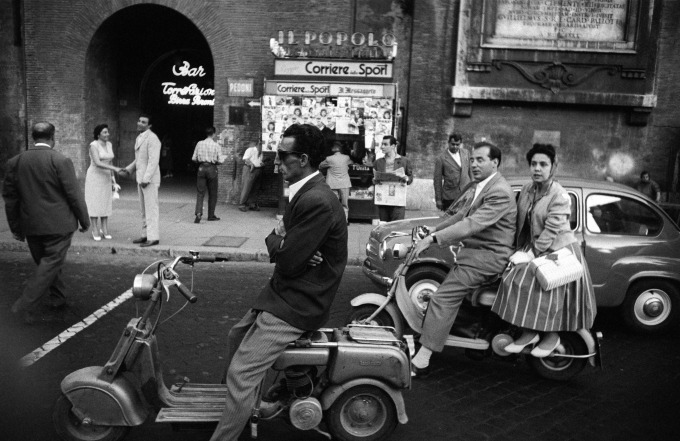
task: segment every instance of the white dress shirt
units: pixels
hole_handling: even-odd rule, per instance
[[[293,201],[292,200],[296,194],[302,187],[305,183],[315,176],[319,174],[319,171],[317,171],[312,174],[300,180],[293,184],[289,185],[289,201]]]
[[[474,202],[483,189],[493,177],[498,172],[494,172],[494,173],[484,180],[478,183],[475,190],[475,194],[472,203],[474,203]]]

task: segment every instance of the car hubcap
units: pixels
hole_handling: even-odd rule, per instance
[[[664,322],[670,316],[671,300],[667,293],[661,290],[652,289],[646,291],[639,295],[635,303],[634,312],[637,319],[642,323],[649,326],[657,325]]]

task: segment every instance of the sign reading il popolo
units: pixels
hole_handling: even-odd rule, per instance
[[[290,76],[314,77],[355,78],[370,79],[391,79],[393,75],[391,62],[384,62],[329,60],[289,59],[275,59],[275,75]]]

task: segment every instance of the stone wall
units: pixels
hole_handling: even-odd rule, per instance
[[[24,89],[22,55],[22,37],[19,2],[11,0],[0,0],[0,52],[0,178],[4,177],[5,164],[8,159],[22,151],[26,145],[26,136],[24,120],[26,111]]]

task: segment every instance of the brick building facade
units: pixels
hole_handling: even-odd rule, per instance
[[[461,131],[468,143],[484,138],[504,148],[503,173],[525,173],[523,154],[536,139],[557,143],[561,160],[559,173],[603,179],[607,174],[622,182],[632,183],[641,170],[648,169],[665,191],[677,191],[677,158],[680,147],[680,108],[677,104],[678,84],[680,2],[665,0],[612,0],[628,6],[638,27],[630,29],[626,37],[634,43],[629,53],[570,50],[487,50],[477,48],[478,17],[488,21],[487,10],[509,2],[458,0],[307,0],[227,2],[219,0],[90,0],[86,2],[27,0],[0,0],[0,165],[27,145],[27,127],[39,120],[49,120],[57,126],[57,148],[72,159],[82,179],[89,163],[87,148],[95,125],[104,121],[110,125],[118,164],[127,164],[133,157],[136,116],[148,106],[150,82],[156,80],[155,67],[186,53],[204,61],[209,73],[206,84],[215,89],[214,106],[197,112],[156,113],[158,131],[178,133],[175,166],[183,167],[203,126],[211,124],[217,128],[228,160],[220,167],[220,200],[234,203],[239,189],[240,157],[247,142],[260,138],[260,107],[248,104],[262,97],[264,80],[273,78],[274,60],[268,42],[279,30],[390,33],[396,37],[399,49],[394,64],[394,81],[398,86],[403,128],[397,134],[414,166],[417,182],[409,198],[409,207],[432,207],[431,175],[435,156],[440,153],[449,131]],[[522,76],[517,61],[536,75],[552,63],[577,75],[589,65],[599,70],[578,84],[564,83],[555,92]],[[253,98],[228,96],[229,79],[253,79]],[[275,205],[280,187],[277,175],[266,173],[263,205]],[[476,86],[470,96],[460,84]]]

